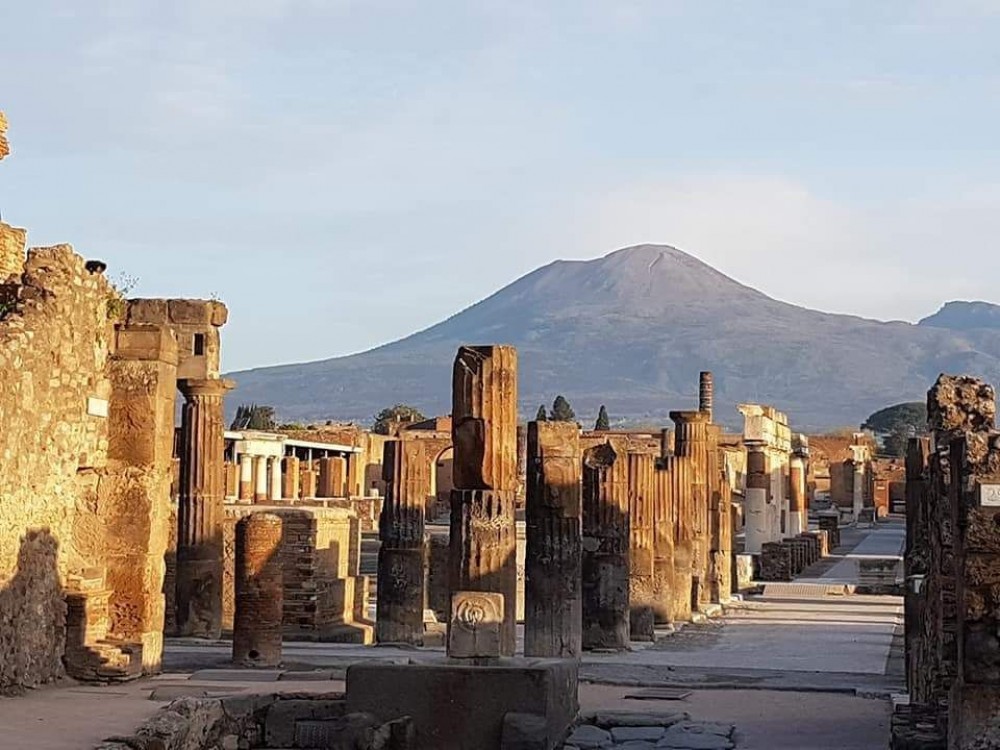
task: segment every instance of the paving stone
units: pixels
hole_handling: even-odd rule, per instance
[[[604,748],[612,746],[613,742],[610,732],[595,726],[589,725],[582,725],[575,730],[571,735],[568,740],[571,745],[575,746],[581,750],[593,750],[599,748]]]
[[[657,747],[655,742],[641,741],[630,741],[623,744],[613,746],[612,750],[656,750]]]
[[[683,722],[667,729],[663,737],[656,746],[661,749],[682,750],[730,750],[735,746],[729,738],[733,731],[732,725],[705,723]]]
[[[658,741],[663,737],[666,730],[661,726],[627,726],[625,727],[617,727],[610,730],[613,738],[616,743],[622,743],[632,741],[645,741],[654,743]]]
[[[329,681],[343,678],[343,671],[326,670],[299,671],[287,671],[282,673],[279,678],[279,681]]]
[[[198,680],[214,682],[277,682],[284,672],[279,670],[227,669],[209,669],[197,672],[191,676],[191,680]]]
[[[618,727],[667,727],[690,720],[690,715],[684,712],[644,712],[622,711],[599,711],[584,715],[583,722],[607,729]]]

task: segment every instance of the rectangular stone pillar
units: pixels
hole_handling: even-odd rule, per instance
[[[581,457],[578,425],[565,422],[529,422],[527,432],[526,489],[526,527],[527,539],[525,584],[525,657],[579,658],[582,648],[582,611],[581,568],[582,542]]]
[[[97,488],[106,538],[106,586],[110,591],[110,632],[115,638],[142,645],[143,669],[148,673],[160,670],[165,622],[164,559],[170,535],[172,465],[178,347],[170,330],[154,325],[133,325],[117,330],[117,347],[107,367],[112,388],[108,418],[108,464]]]
[[[654,457],[651,453],[628,453],[626,457],[628,469],[627,487],[630,534],[629,572],[630,588],[630,639],[636,641],[655,640],[654,624],[655,620],[654,606],[656,599],[654,576],[654,477],[653,473]]]
[[[629,571],[630,529],[628,503],[628,466],[624,455],[609,442],[586,450],[583,462],[583,547],[582,570],[583,620],[582,646],[584,650],[608,649],[628,650],[630,640],[630,586]]]
[[[346,469],[346,462],[343,457],[336,456],[320,459],[319,464],[319,477],[318,496],[325,498],[337,498],[345,496]]]
[[[425,604],[425,499],[430,487],[430,458],[427,454],[424,441],[413,439],[386,441],[383,456],[383,477],[386,484],[386,496],[379,522],[380,549],[378,555],[378,569],[376,638],[379,643],[399,643],[422,645]]]
[[[286,456],[283,460],[283,487],[282,494],[285,499],[292,500],[296,500],[300,498],[300,476],[301,472],[300,459],[295,456]]]
[[[452,421],[454,456],[451,520],[450,586],[452,593],[460,591],[478,591],[503,594],[505,599],[501,649],[503,655],[512,656],[516,648],[516,604],[517,582],[515,509],[517,485],[517,351],[509,346],[460,347],[454,364]]]

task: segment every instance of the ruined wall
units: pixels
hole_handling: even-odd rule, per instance
[[[102,275],[86,270],[85,260],[65,245],[32,250],[28,255],[14,305],[0,316],[0,481],[0,693],[47,682],[61,674],[66,610],[61,590],[67,575],[102,563],[104,533],[97,504],[98,471],[103,468],[108,447],[106,409],[110,388],[105,372],[111,334],[108,317],[111,289]]]

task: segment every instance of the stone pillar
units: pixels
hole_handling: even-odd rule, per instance
[[[240,478],[238,498],[242,501],[251,502],[254,498],[254,460],[252,456],[248,454],[240,454]]]
[[[460,347],[454,364],[453,397],[454,489],[451,496],[451,515],[450,588],[452,592],[477,591],[503,594],[505,600],[501,650],[504,655],[513,655],[516,647],[516,604],[517,582],[515,509],[517,480],[517,351],[509,346]]]
[[[677,542],[675,546],[675,563],[679,561],[678,550],[682,548],[689,550],[692,607],[707,603],[708,552],[709,548],[708,517],[707,461],[708,435],[708,415],[699,411],[676,411],[669,415],[676,425],[675,452],[679,457],[688,459],[688,476],[684,479],[687,486],[681,485],[677,517]]]
[[[655,470],[654,519],[654,596],[653,611],[656,623],[672,623],[674,618],[674,546],[675,530],[673,480],[678,459],[673,456],[665,456]]]
[[[660,455],[663,460],[674,454],[674,430],[670,429],[663,429],[661,432],[661,448]]]
[[[699,411],[706,413],[710,424],[713,420],[714,398],[714,384],[713,373],[706,371],[700,372],[699,393]]]
[[[583,613],[582,645],[584,650],[607,649],[628,650],[630,640],[629,598],[630,591],[629,568],[630,532],[627,485],[628,481],[627,461],[609,442],[587,450],[584,455],[582,491],[583,531],[582,579]]]
[[[853,515],[855,523],[859,520],[864,506],[865,486],[866,477],[865,462],[857,456],[853,462],[853,491],[852,495],[853,503]]]
[[[763,544],[773,541],[769,511],[768,495],[770,479],[767,469],[767,461],[766,444],[746,441],[747,459],[747,472],[745,496],[745,554],[761,555]]]
[[[526,489],[525,657],[579,658],[582,650],[582,623],[581,556],[582,552],[581,457],[579,441],[579,429],[576,424],[563,422],[529,422],[527,432]]]
[[[628,477],[627,482],[630,537],[629,569],[630,589],[630,640],[655,640],[655,617],[654,606],[656,599],[654,571],[654,456],[650,453],[628,453],[627,457]]]
[[[300,497],[304,499],[313,499],[318,496],[317,477],[317,472],[312,468],[308,466],[303,466],[300,473],[301,485]]]
[[[904,570],[906,582],[904,609],[905,643],[908,691],[913,701],[923,703],[928,701],[928,695],[925,689],[926,674],[923,644],[919,642],[923,631],[925,599],[924,585],[931,568],[930,561],[930,551],[928,501],[927,487],[931,453],[929,438],[911,438],[908,442],[906,461],[906,545],[904,553]]]
[[[233,388],[233,381],[220,379],[185,379],[177,383],[185,399],[182,414],[181,447],[181,473],[178,512],[177,571],[176,598],[178,631],[181,636],[219,639],[221,634],[223,561],[222,548],[224,423],[223,418],[223,401],[225,393]]]
[[[283,498],[294,501],[300,498],[300,474],[301,470],[299,457],[294,456],[286,456],[283,460]]]
[[[808,522],[806,492],[805,461],[801,455],[795,454],[790,461],[790,483],[789,506],[789,516],[787,532],[787,536],[796,537],[808,530]]]
[[[238,521],[235,532],[235,611],[233,641],[233,662],[238,665],[258,667],[278,667],[282,660],[283,580],[283,569],[281,557],[282,535],[282,520],[277,514],[255,513]]]
[[[272,457],[270,460],[270,478],[269,501],[280,501],[283,497],[282,461],[281,457]]]
[[[709,536],[709,582],[707,594],[710,602],[723,605],[730,601],[733,587],[732,572],[733,549],[732,544],[732,513],[731,488],[726,475],[724,458],[719,446],[722,429],[718,426],[710,424],[708,430],[708,446]]]
[[[386,495],[379,521],[380,548],[378,555],[378,572],[376,638],[379,643],[401,643],[422,646],[425,602],[425,498],[430,485],[430,462],[423,440],[410,439],[386,441],[383,451],[383,478],[386,484]]]
[[[319,479],[318,496],[325,498],[343,497],[345,493],[346,465],[345,459],[338,456],[322,458],[319,462]]]
[[[268,499],[268,473],[267,468],[269,459],[265,456],[258,456],[254,457],[255,469],[254,503],[266,503]]]

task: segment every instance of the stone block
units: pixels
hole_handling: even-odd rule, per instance
[[[292,747],[295,739],[296,724],[301,721],[331,720],[343,717],[346,713],[346,701],[339,699],[297,699],[277,701],[268,709],[264,723],[264,736],[267,747]]]
[[[501,746],[505,716],[512,713],[533,714],[545,717],[551,743],[560,742],[577,714],[577,662],[570,660],[538,660],[506,659],[497,666],[480,667],[444,662],[418,665],[358,664],[350,666],[347,673],[348,712],[372,712],[381,722],[408,716],[412,718],[415,732],[414,750],[482,750]]]
[[[553,747],[551,740],[546,718],[538,714],[508,713],[504,718],[500,750],[549,750]]]
[[[501,657],[501,637],[505,603],[503,594],[480,592],[456,592],[453,596],[448,642],[448,655],[453,658],[488,659]]]

